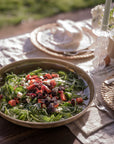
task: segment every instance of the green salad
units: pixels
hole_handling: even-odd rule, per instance
[[[44,70],[41,68],[37,68],[37,69],[30,72],[17,75],[13,73],[7,73],[4,85],[0,87],[0,111],[13,118],[25,121],[36,122],[49,122],[62,120],[73,116],[79,113],[86,107],[88,99],[88,95],[85,94],[85,90],[88,89],[88,86],[83,79],[74,72],[68,71],[70,72],[60,71],[56,71],[52,69],[50,70]]]

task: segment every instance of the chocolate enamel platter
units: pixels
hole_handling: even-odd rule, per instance
[[[2,81],[4,84],[4,80],[6,73],[12,72],[16,74],[20,74],[23,72],[25,72],[26,73],[36,69],[36,68],[40,67],[45,70],[50,69],[58,70],[62,70],[67,72],[69,71],[76,72],[85,82],[88,86],[88,97],[89,97],[87,105],[81,112],[69,118],[57,121],[51,122],[32,122],[20,120],[13,118],[7,115],[0,111],[0,116],[7,120],[18,125],[25,126],[23,127],[38,128],[47,128],[56,127],[60,126],[65,125],[76,120],[84,114],[90,106],[93,100],[95,92],[94,91],[94,85],[91,78],[90,77],[87,73],[78,67],[71,63],[69,63],[65,61],[56,59],[42,58],[35,58],[33,59],[27,59],[19,61],[9,64],[6,66],[0,69],[1,84],[2,86]]]

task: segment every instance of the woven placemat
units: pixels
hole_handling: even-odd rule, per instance
[[[91,52],[86,52],[71,56],[65,55],[62,53],[57,52],[49,49],[41,45],[37,40],[37,36],[38,32],[42,30],[43,29],[44,30],[48,28],[52,27],[56,25],[57,24],[53,23],[51,24],[47,24],[37,28],[31,32],[30,41],[31,39],[32,44],[40,50],[50,55],[55,56],[59,58],[66,59],[83,59],[87,58],[94,57],[94,53],[90,51]]]
[[[101,95],[104,101],[108,106],[109,107],[113,110],[114,110],[114,82],[110,83],[111,84],[106,84],[104,81],[102,84],[101,91]],[[106,79],[107,80],[111,78],[114,78],[114,75],[111,76]]]

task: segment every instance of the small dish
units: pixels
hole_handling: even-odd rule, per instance
[[[77,41],[77,42],[70,44],[69,48],[66,43],[66,46],[64,43],[63,45],[64,47],[63,48],[58,45],[54,45],[51,41],[51,39],[53,35],[51,32],[51,28],[54,27],[56,29],[58,27],[56,23],[55,24],[45,25],[42,26],[37,29],[36,39],[39,44],[43,46],[52,51],[58,52],[58,53],[60,52],[61,53],[65,51],[67,52],[72,51],[79,50],[83,50],[88,47],[94,42],[94,38],[93,37],[90,33],[88,34],[87,30],[83,29],[81,33],[81,34],[82,35],[80,39],[80,35],[79,37],[78,35],[75,41]],[[59,39],[60,35],[63,37],[63,35],[61,34],[59,34],[58,41],[59,41],[60,37]],[[70,38],[69,36],[69,40],[70,42]],[[67,38],[68,40],[68,37]]]
[[[109,84],[107,84],[107,81],[111,80],[109,79],[114,79],[114,75],[113,75],[109,77],[102,83],[101,91],[101,95],[104,101],[107,105],[107,106],[113,110],[114,110],[114,82],[112,82]]]
[[[43,42],[47,40],[46,39],[43,35],[43,33],[41,37],[42,37],[41,42],[38,42],[37,37],[39,32],[41,31],[45,31],[50,28],[57,25],[55,24],[57,23],[53,23],[51,24],[44,25],[35,29],[31,32],[30,41],[31,39],[32,44],[40,50],[48,54],[64,59],[80,59],[92,57],[94,56],[94,51],[89,52],[87,51],[83,52],[85,53],[79,53],[75,55],[66,55],[65,56],[64,51],[68,52],[70,51],[74,51],[74,48],[73,50],[71,49],[62,49],[58,47],[55,48],[55,46],[54,48],[52,44],[50,47],[46,47],[48,46]],[[88,33],[87,29],[83,29],[83,34],[82,39],[76,49],[77,53],[79,49],[80,50],[83,50],[87,48],[90,48],[91,50],[93,43],[94,45],[95,38],[90,31]],[[44,44],[41,44],[42,43]]]

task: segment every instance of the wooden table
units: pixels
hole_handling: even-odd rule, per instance
[[[31,143],[34,144],[36,143],[41,144],[74,144],[72,143],[78,144],[82,144],[77,140],[75,138],[75,137],[66,126],[56,127],[58,128],[41,129],[33,129],[19,126],[11,123],[4,119],[0,117],[0,144],[31,144]]]
[[[0,117],[0,144],[37,144],[37,143],[40,144],[80,144],[82,143],[78,140],[76,138],[66,126],[56,127],[58,128],[40,129],[33,129],[20,126],[14,124]],[[8,39],[1,41],[1,50],[8,47],[13,47],[12,51],[13,50],[15,50],[15,55],[17,49],[20,48],[20,53],[27,50],[30,51],[32,48],[34,51],[35,47],[30,43],[29,36],[29,34],[25,34],[25,35],[15,38],[15,37],[8,40]],[[12,58],[14,59],[11,59],[12,55],[10,54],[11,50],[10,48],[10,51],[7,52],[6,59],[0,55],[1,57],[0,56],[1,62],[3,59],[5,64],[5,60],[8,62],[12,62],[9,60],[14,60],[15,57]],[[44,57],[48,55],[40,51],[38,51],[38,53],[35,53],[37,57],[37,54],[38,54],[39,57],[42,56]],[[78,63],[76,60],[75,63]],[[19,42],[18,44],[17,46],[17,42]],[[2,65],[0,62],[0,66]],[[7,42],[11,41],[10,42],[10,43]],[[29,58],[29,56],[26,57]],[[71,60],[70,62],[72,62]],[[16,48],[15,47],[16,45]],[[30,56],[31,58],[31,55]],[[8,60],[10,61],[7,61]]]

